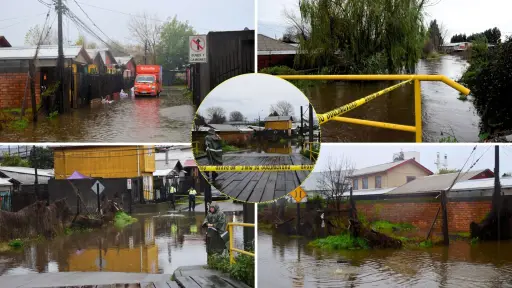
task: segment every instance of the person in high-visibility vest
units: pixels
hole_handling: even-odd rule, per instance
[[[188,190],[189,196],[189,211],[195,211],[195,201],[197,193],[197,191],[192,187]]]
[[[174,184],[170,184],[172,185],[169,185],[169,189],[170,201],[173,207],[173,211],[174,210],[176,209],[175,204],[175,197],[176,189]]]

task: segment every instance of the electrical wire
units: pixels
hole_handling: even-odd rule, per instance
[[[33,15],[27,16],[29,15],[19,17],[9,18],[4,19],[0,19],[0,22],[11,20],[23,19],[36,17],[37,16],[45,15],[46,13],[45,11],[44,13],[40,13]]]
[[[98,27],[95,23],[84,10],[79,4],[76,0],[74,1],[76,4],[80,9],[86,16],[97,29],[106,37],[112,42],[116,42],[114,41]]]

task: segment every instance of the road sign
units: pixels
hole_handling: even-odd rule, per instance
[[[303,198],[307,196],[306,192],[303,190],[301,186],[298,186],[295,190],[289,193],[295,200],[298,204],[299,203],[301,202]]]
[[[97,180],[93,185],[91,188],[96,194],[101,194],[103,191],[105,187]]]
[[[132,188],[132,179],[127,179],[127,189],[131,190]]]
[[[189,63],[207,63],[207,45],[206,36],[204,35],[196,35],[194,36],[189,36]]]

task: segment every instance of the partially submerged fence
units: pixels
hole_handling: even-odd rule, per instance
[[[234,233],[233,235],[234,230],[233,227],[235,226],[246,227],[250,227],[254,228],[256,224],[248,223],[242,223],[230,222],[229,224],[228,222],[229,242],[229,253],[230,263],[234,265],[235,261],[234,252],[236,252],[250,256],[255,257],[254,253],[239,249],[235,248],[234,241]]]

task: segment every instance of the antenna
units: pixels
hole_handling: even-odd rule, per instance
[[[438,171],[441,170],[441,166],[442,164],[440,160],[440,154],[438,151],[437,154],[436,161],[433,163],[436,164]]]
[[[447,154],[445,153],[444,157],[444,161],[443,165],[446,170],[448,166]]]

